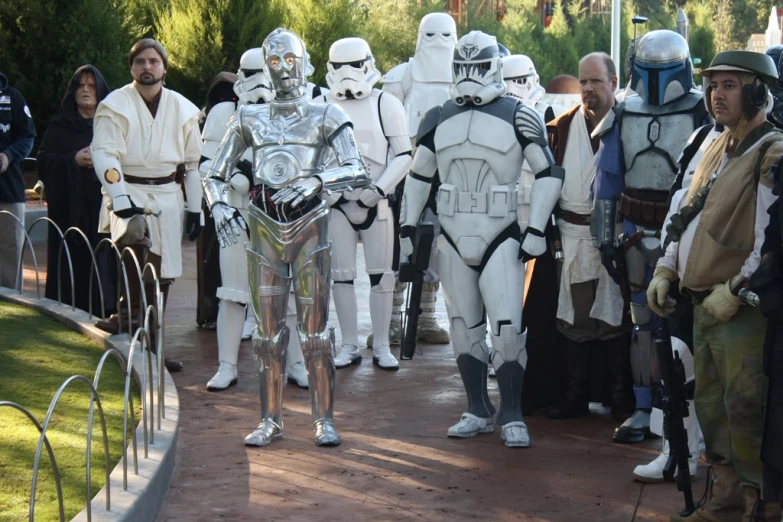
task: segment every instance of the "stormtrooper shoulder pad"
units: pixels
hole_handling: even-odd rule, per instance
[[[432,132],[434,131],[440,121],[442,106],[435,106],[426,112],[420,121],[417,133],[416,142],[417,146],[421,144],[424,139]]]
[[[537,110],[518,102],[514,116],[514,123],[518,133],[520,134],[531,142],[541,146],[547,145],[547,133],[542,116]]]
[[[374,88],[373,94],[378,96],[378,107],[381,124],[385,137],[408,136],[407,115],[402,103],[394,96]]]
[[[405,62],[394,67],[381,77],[381,83],[397,83],[402,82],[409,66],[409,62]]]
[[[220,141],[226,133],[228,121],[236,110],[236,103],[228,101],[219,103],[212,107],[205,121],[202,135],[202,139],[206,141]]]

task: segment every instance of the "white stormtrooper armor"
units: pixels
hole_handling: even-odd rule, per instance
[[[487,361],[492,360],[496,370],[501,399],[497,421],[502,427],[502,437],[508,447],[524,447],[530,444],[519,401],[527,357],[525,349],[526,333],[522,331],[522,299],[524,291],[524,261],[545,252],[546,244],[543,231],[561,191],[564,170],[556,165],[549,149],[543,120],[537,112],[505,94],[500,53],[494,37],[474,30],[459,40],[454,55],[454,76],[450,101],[429,111],[421,122],[411,173],[406,179],[401,218],[401,252],[406,255],[412,251],[411,236],[429,194],[429,188],[437,171],[440,183],[437,206],[441,229],[438,245],[440,266],[455,355],[468,397],[468,409],[459,422],[447,430],[450,437],[469,437],[494,431],[494,409],[486,393]],[[518,204],[516,190],[522,165],[526,160],[537,177],[532,189],[529,225],[523,233],[517,222]],[[492,349],[488,349],[485,340],[488,317],[490,325]]]
[[[451,63],[457,39],[457,31],[454,19],[446,13],[430,13],[422,18],[419,28],[415,54],[409,61],[393,68],[381,79],[384,91],[394,95],[402,102],[408,116],[408,130],[414,147],[419,123],[423,115],[432,108],[441,105],[448,100],[452,77]],[[435,316],[435,303],[440,281],[437,266],[437,245],[433,244],[429,265],[424,277],[424,284],[421,300],[421,312],[416,335],[427,342],[441,344],[450,342],[448,332],[437,324]],[[396,282],[393,300],[393,314],[389,332],[393,343],[401,342],[401,313],[407,284]],[[424,219],[433,223],[436,235],[439,226],[437,215],[428,207],[424,214]],[[368,347],[374,343],[372,334],[367,341]]]
[[[237,364],[240,341],[251,337],[254,318],[246,310],[249,299],[249,291],[244,244],[239,242],[221,248],[219,254],[222,286],[217,290],[217,296],[220,300],[217,322],[217,335],[219,367],[217,373],[206,383],[209,391],[221,391],[237,383]],[[207,116],[202,133],[203,144],[200,171],[205,178],[218,145],[225,134],[228,122],[238,106],[269,102],[273,96],[270,79],[264,67],[263,52],[261,48],[254,48],[245,52],[240,59],[240,68],[234,90],[240,102],[226,101],[214,105]],[[239,169],[234,169],[227,186],[226,199],[228,205],[238,210],[243,219],[247,219],[251,179]],[[289,380],[301,387],[307,387],[307,376],[298,340],[294,336],[289,345],[286,371]],[[288,319],[291,328],[295,327],[295,310],[289,310]],[[252,161],[252,153],[247,149],[240,160]]]
[[[328,229],[328,205],[319,197],[322,192],[368,187],[369,178],[356,147],[350,121],[345,113],[336,105],[313,103],[306,96],[308,59],[304,44],[297,34],[278,28],[268,35],[262,46],[265,64],[276,95],[268,104],[242,106],[228,122],[228,131],[219,146],[204,183],[204,190],[212,211],[222,247],[242,241],[249,228],[247,251],[251,301],[256,323],[253,339],[260,382],[261,424],[244,439],[247,446],[265,446],[283,435],[282,404],[282,378],[290,332],[285,323],[290,287],[293,283],[297,314],[297,329],[309,377],[316,445],[333,446],[342,442],[333,424],[334,366],[332,341],[327,330],[330,272]],[[226,184],[235,165],[248,147],[252,149],[253,184],[247,224],[238,211],[226,203]],[[329,152],[336,156],[336,168],[323,168]]]
[[[634,325],[631,358],[638,409],[614,434],[617,442],[642,442],[642,435],[626,439],[624,433],[647,433],[649,425],[649,414],[644,411],[649,405],[639,406],[642,390],[651,384],[651,364],[654,353],[652,331],[656,326],[644,295],[651,272],[661,253],[660,231],[668,209],[667,197],[678,171],[677,161],[689,137],[707,118],[701,92],[692,87],[692,73],[687,42],[679,34],[669,30],[655,30],[644,35],[636,47],[631,85],[636,93],[614,108],[598,126],[592,135],[602,137],[591,229],[595,241],[601,250],[602,261],[610,275],[621,284],[627,284],[631,294],[631,314]],[[619,237],[616,226],[618,210],[624,221],[622,233]],[[617,264],[619,256],[624,256],[625,267]]]
[[[359,191],[347,191],[332,194],[332,210],[330,218],[330,238],[332,245],[332,260],[333,296],[340,325],[342,345],[335,358],[336,368],[343,368],[361,361],[357,327],[357,307],[355,290],[357,242],[361,239],[368,273],[371,281],[370,310],[374,338],[373,349],[373,363],[384,369],[395,370],[399,368],[398,360],[390,353],[389,333],[394,285],[392,266],[393,240],[393,220],[386,195],[391,193],[408,172],[411,161],[411,151],[404,108],[397,98],[372,87],[381,78],[368,44],[360,38],[346,38],[336,42],[330,47],[327,80],[331,92],[321,100],[339,105],[351,118],[358,147],[375,186]]]

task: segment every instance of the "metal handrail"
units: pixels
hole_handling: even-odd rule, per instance
[[[61,284],[62,282],[59,276],[61,272],[61,262],[63,247],[65,247],[69,270],[71,286],[71,296],[72,310],[75,310],[75,294],[73,270],[73,266],[69,248],[64,239],[64,235],[61,229],[54,221],[47,217],[43,216],[34,221],[27,229],[28,234],[30,234],[32,230],[39,222],[43,221],[47,222],[54,227],[60,237],[60,249],[58,255],[58,266],[57,264],[58,284],[57,288],[58,294],[58,304],[62,305],[62,291]]]
[[[40,290],[40,281],[37,262],[34,250],[29,235],[22,222],[17,216],[10,212],[5,210],[0,210],[0,216],[5,215],[11,216],[22,230],[25,237],[25,242],[29,247],[33,260],[36,277],[36,284],[37,296],[40,300],[41,295]],[[17,263],[17,270],[15,283],[18,287],[19,294],[22,294],[23,290],[22,279],[22,270],[24,254],[24,243],[19,255],[19,259]]]
[[[101,318],[105,317],[105,308],[103,288],[95,256],[90,241],[83,231],[77,227],[70,227],[62,235],[60,253],[58,256],[58,275],[60,272],[60,266],[63,244],[66,248],[66,253],[68,248],[67,244],[65,240],[69,233],[76,233],[81,236],[91,257],[92,265],[90,273],[89,286],[88,313],[91,319],[93,315],[92,305],[93,275],[93,269],[97,275],[98,286],[101,305]],[[73,277],[73,271],[71,270],[72,295],[74,294]],[[75,310],[75,297],[72,297],[72,309]],[[59,291],[59,283],[58,285],[58,293]]]

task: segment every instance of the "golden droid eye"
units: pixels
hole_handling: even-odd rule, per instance
[[[269,59],[269,63],[271,67],[276,68],[277,68],[280,62],[279,58],[273,57]]]
[[[295,58],[291,56],[289,56],[285,58],[286,63],[289,65],[293,65],[295,61]]]

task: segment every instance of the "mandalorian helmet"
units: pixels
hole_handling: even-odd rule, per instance
[[[670,30],[656,30],[649,32],[639,39],[635,48],[631,84],[631,88],[650,105],[658,106],[665,105],[680,98],[689,92],[693,86],[692,67],[688,44],[680,34]]]
[[[262,45],[264,61],[275,92],[275,98],[294,98],[304,95],[307,83],[307,75],[312,70],[309,64],[309,56],[306,51],[303,41],[294,33],[285,29],[277,28],[268,35]]]
[[[545,92],[544,88],[540,85],[540,78],[536,71],[535,66],[531,59],[527,56],[523,55],[512,55],[502,58],[503,70],[503,78],[506,84],[506,94],[516,97],[526,104],[531,105],[535,104],[543,96]]]
[[[364,98],[370,95],[374,84],[378,82],[381,76],[380,72],[375,68],[375,60],[366,41],[360,38],[351,37],[338,40],[332,44],[329,51],[329,60],[327,67],[326,81],[333,95],[339,100]]]
[[[242,104],[250,104],[262,102],[269,102],[274,96],[274,92],[271,86],[270,80],[265,68],[265,64],[263,56],[263,50],[260,48],[254,48],[246,51],[240,59],[240,68],[237,74],[239,79],[234,86],[234,90]]]
[[[453,64],[453,78],[450,93],[452,99],[457,105],[462,106],[469,103],[480,106],[485,105],[506,93],[506,86],[503,80],[501,53],[495,37],[479,31],[472,31],[458,40],[454,53]]]

